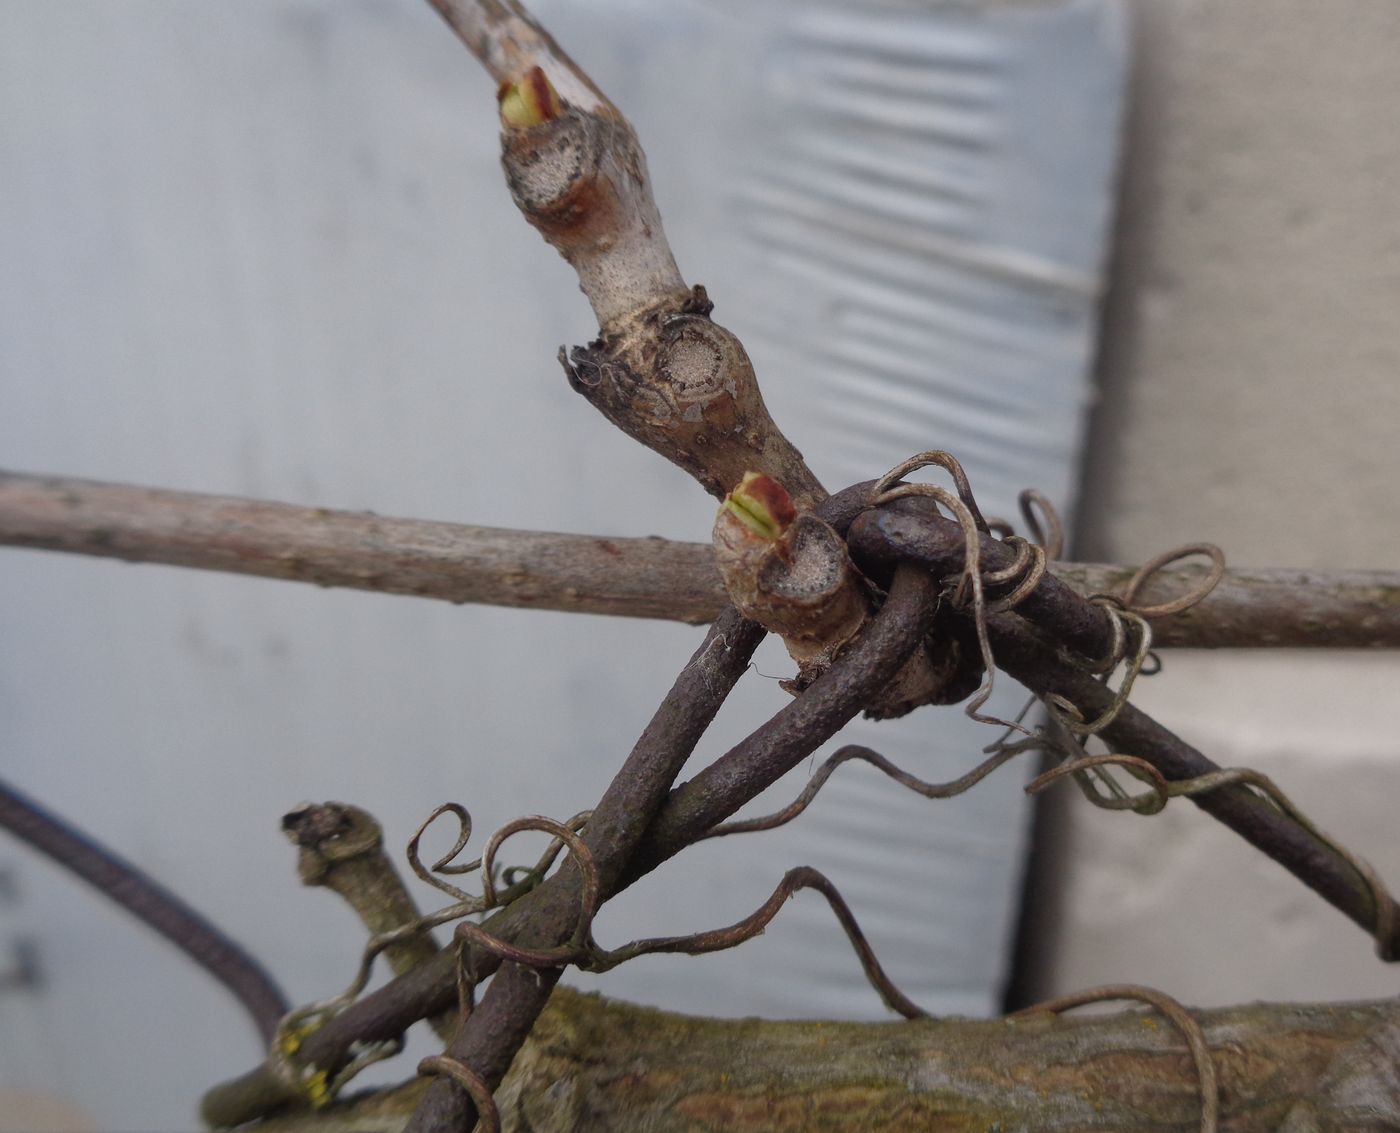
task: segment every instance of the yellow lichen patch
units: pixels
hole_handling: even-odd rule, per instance
[[[317,1070],[305,1078],[302,1084],[303,1091],[313,1108],[320,1109],[329,1104],[333,1099],[333,1094],[330,1087],[328,1074],[323,1070]]]

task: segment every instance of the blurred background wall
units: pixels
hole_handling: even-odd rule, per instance
[[[1135,67],[1118,232],[1098,370],[1102,395],[1088,450],[1079,553],[1088,558],[1136,562],[1171,545],[1208,538],[1240,566],[1396,568],[1400,555],[1400,161],[1395,108],[1400,105],[1400,6],[1386,0],[1139,0],[1133,5]],[[1067,792],[1048,807],[1040,848],[1050,915],[1031,919],[1025,949],[1029,997],[1119,980],[1150,983],[1190,1003],[1215,1004],[1264,998],[1314,1000],[1396,994],[1400,976],[1374,959],[1366,937],[1289,876],[1187,804],[1150,819],[1092,811]],[[1400,883],[1400,756],[1392,720],[1400,688],[1400,658],[1378,654],[1172,653],[1161,676],[1140,683],[1133,699],[1223,765],[1253,765],[1273,777],[1319,824],[1373,863],[1393,888]]]
[[[1070,502],[1083,461],[1079,556],[1134,561],[1178,542],[1215,539],[1239,565],[1394,567],[1400,547],[1395,430],[1400,414],[1400,148],[1394,144],[1400,9],[1390,0],[1136,0],[1121,205],[1097,371],[1101,402],[1082,445],[1125,57],[1115,3],[854,4],[885,16],[884,35],[825,4],[791,37],[755,35],[780,5],[616,5],[652,42],[589,33],[595,14],[562,2],[538,6],[639,125],[682,265],[752,348],[775,413],[834,484],[936,443],[966,455],[998,511],[1028,482]],[[383,0],[262,0],[231,9],[151,0],[0,3],[0,465],[504,526],[703,538],[712,504],[564,391],[551,348],[591,335],[587,309],[552,252],[524,228],[501,189],[485,80],[423,4]],[[350,920],[326,895],[299,889],[275,822],[300,797],[370,799],[396,844],[450,788],[486,829],[525,809],[567,814],[596,792],[699,636],[686,627],[467,608],[9,551],[0,556],[0,691],[4,771],[227,921],[303,1000],[340,987],[357,952]],[[1067,791],[1043,815],[1015,994],[1026,997],[1116,980],[1149,983],[1193,1003],[1392,994],[1397,985],[1351,924],[1184,803],[1152,819],[1092,811]],[[36,940],[49,978],[42,993],[0,996],[0,1125],[180,1129],[202,1084],[257,1055],[237,1011],[182,961],[42,863],[4,844],[0,944]],[[774,875],[701,865],[686,881],[696,929],[749,910],[793,861],[845,861],[873,936],[910,991],[941,1011],[995,1011],[1019,889],[1026,815],[1013,774],[930,814],[855,773],[798,841],[765,844]],[[1257,765],[1393,881],[1400,877],[1393,816],[1400,766],[1387,720],[1400,677],[1394,658],[1173,654],[1136,699],[1222,763]],[[736,1012],[877,1013],[823,911],[797,903],[742,957],[620,971],[631,997]],[[799,270],[834,288],[856,263],[859,295],[819,310],[832,350],[812,352],[774,280]],[[1032,277],[996,294],[948,265],[951,250],[1012,248]],[[967,766],[970,737],[915,732],[897,742],[932,777]],[[716,751],[775,707],[773,682],[753,677],[706,751]],[[599,930],[607,941],[675,924],[656,890]],[[851,139],[902,157],[878,184],[847,181]],[[527,461],[499,425],[508,413],[555,440]],[[890,844],[922,883],[916,907],[894,916],[908,882],[888,868]],[[870,84],[869,58],[903,60],[901,82]],[[806,105],[836,69],[847,107]],[[863,845],[875,828],[888,844],[860,861],[824,841]],[[834,148],[793,116],[801,106],[846,140]],[[881,214],[926,239],[882,242]],[[1007,421],[1031,459],[1005,462]]]
[[[519,218],[501,183],[491,83],[422,0],[253,0],[233,6],[158,0],[0,0],[0,464],[11,468],[499,526],[705,540],[715,507],[684,475],[624,438],[567,389],[553,353],[595,332],[570,272]],[[750,348],[774,414],[832,487],[880,473],[914,452],[947,444],[965,460],[988,511],[1014,515],[1014,492],[1028,484],[1073,502],[1109,234],[1127,55],[1121,0],[966,3],[541,1],[537,10],[638,125],[679,262]],[[371,807],[394,848],[445,798],[468,804],[482,833],[521,813],[571,814],[593,802],[702,633],[694,627],[447,605],[15,550],[0,555],[0,771],[207,910],[265,960],[298,1003],[344,987],[358,958],[362,933],[330,895],[300,888],[277,819],[300,799],[342,799]],[[758,840],[707,843],[608,906],[597,931],[604,942],[729,924],[761,904],[786,868],[805,861],[835,878],[905,992],[937,1012],[989,1015],[999,1009],[1019,900],[1030,812],[1014,770],[939,808],[856,766],[837,776],[802,822]],[[201,1088],[261,1056],[236,1007],[172,951],[11,840],[0,840],[0,949],[32,945],[45,982],[0,995],[0,1086],[81,1106],[102,1129],[188,1129]],[[703,961],[648,957],[601,980],[612,995],[729,1015],[885,1017],[823,902],[802,897],[747,948]],[[992,737],[951,710],[846,732],[933,780],[959,776]],[[783,704],[788,660],[769,647],[696,758],[711,758]],[[0,1122],[34,1130],[41,1118],[0,1095]],[[757,804],[771,810],[798,792],[799,771]],[[1013,714],[1019,698],[1005,681],[997,709]]]

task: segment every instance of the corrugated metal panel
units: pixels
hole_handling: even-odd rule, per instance
[[[489,85],[422,4],[272,0],[233,7],[130,0],[0,8],[0,463],[13,467],[519,527],[705,538],[713,507],[681,474],[625,440],[568,392],[552,361],[554,344],[593,333],[567,271],[513,213],[497,170]],[[872,475],[919,448],[947,446],[965,458],[991,510],[1007,511],[1013,489],[1034,483],[1064,501],[1071,492],[1112,183],[1124,56],[1117,0],[1001,4],[640,4],[539,5],[541,13],[638,124],[683,272],[704,284],[753,354],[772,408],[830,486]],[[567,814],[595,799],[699,635],[686,627],[437,605],[9,551],[0,557],[0,705],[8,776],[122,849],[239,932],[303,1000],[328,994],[351,972],[356,933],[328,896],[299,890],[276,818],[304,796],[368,803],[399,842],[444,797],[470,804],[482,830],[524,811]],[[815,863],[842,884],[895,975],[933,1010],[981,1013],[995,1008],[1023,846],[1024,807],[1012,774],[953,804],[925,804],[852,767],[799,825],[754,842],[710,845],[611,908],[598,928],[602,941],[732,922],[758,904],[789,864]],[[67,1091],[113,1128],[183,1128],[200,1086],[258,1056],[239,1017],[211,986],[43,865],[0,843],[23,903],[0,909],[5,931],[36,935],[53,979],[41,997],[0,999],[0,1084]],[[801,898],[744,952],[701,962],[649,959],[607,978],[613,993],[701,1011],[878,1017],[880,1008],[821,903]],[[966,767],[989,737],[947,710],[852,734],[935,778]],[[702,753],[714,755],[783,702],[775,682],[752,676]],[[781,676],[787,661],[770,650],[757,668]]]

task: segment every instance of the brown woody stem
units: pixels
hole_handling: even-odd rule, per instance
[[[1367,880],[1332,848],[1259,795],[1235,785],[1192,797],[1194,803],[1269,856],[1367,931],[1374,934],[1382,914]],[[998,664],[1034,693],[1063,696],[1090,720],[1108,709],[1114,698],[1113,690],[1064,658],[1055,647],[1037,636],[1026,623],[1010,614],[990,618],[989,629]],[[1219,771],[1219,766],[1128,702],[1100,733],[1116,752],[1132,753],[1155,766],[1170,781],[1192,779]],[[1378,941],[1383,958],[1400,959],[1400,929],[1398,925],[1389,939]]]
[[[722,498],[750,468],[773,476],[787,486],[804,508],[825,496],[819,483],[767,413],[749,360],[736,336],[709,320],[711,305],[702,287],[687,288],[672,254],[651,189],[643,150],[631,125],[516,0],[430,0],[500,85],[503,115],[502,162],[511,193],[522,214],[573,267],[598,320],[600,339],[561,358],[572,385],[622,430],[691,473],[711,493]]]
[[[608,850],[601,835],[614,821],[601,806],[587,828],[600,839],[596,860],[606,898],[697,839],[806,757],[860,710],[875,689],[897,671],[923,635],[933,588],[930,580],[913,570],[901,574],[885,604],[859,639],[807,691],[689,783],[673,790],[626,860]],[[299,1053],[304,1062],[329,1070],[341,1065],[354,1043],[391,1040],[422,1016],[449,1007],[455,998],[454,969],[450,956],[444,954],[357,1002],[307,1037]],[[758,639],[758,629],[731,614],[719,622],[673,688],[634,751],[688,751],[745,668]],[[579,906],[579,874],[566,866],[543,884],[487,920],[482,927],[505,941],[525,940],[544,947],[570,938]],[[265,1065],[207,1092],[201,1109],[212,1125],[232,1125],[251,1120],[291,1100]],[[629,841],[642,807],[618,806],[618,822],[624,823],[611,840]],[[469,958],[473,973],[482,979],[497,969],[498,958],[483,950],[473,950]],[[460,1093],[436,1088],[437,1105],[466,1106]],[[650,777],[636,788],[648,794],[655,789]]]
[[[343,803],[329,802],[322,804],[305,804],[282,817],[283,831],[298,848],[298,874],[305,885],[326,887],[346,901],[372,937],[412,924],[420,918],[420,911],[383,846],[382,830],[376,819],[365,810]],[[440,950],[428,930],[384,947],[384,954],[395,974],[403,974],[432,960]],[[441,1038],[448,1039],[455,1024],[455,1015],[441,1012],[429,1020]]]
[[[709,545],[658,539],[559,534],[385,517],[353,512],[59,477],[0,472],[0,545],[166,564],[466,603],[674,620],[697,624],[711,621],[728,602]],[[1400,649],[1400,572],[1231,569],[1208,598],[1189,610],[1154,622],[1154,646],[1197,648],[1319,647]],[[1065,562],[1052,564],[1053,575],[1080,595],[1120,591],[1136,570],[1130,566]],[[1161,571],[1149,592],[1184,593],[1194,588],[1206,572],[1187,565]]]

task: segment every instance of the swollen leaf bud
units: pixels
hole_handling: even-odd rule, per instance
[[[750,471],[745,474],[739,484],[723,499],[722,510],[729,512],[753,532],[763,538],[772,541],[781,537],[797,516],[796,508],[788,492],[778,481],[766,475]]]
[[[520,81],[503,83],[498,90],[499,113],[503,125],[509,129],[526,129],[558,118],[563,112],[563,102],[542,69],[536,65]]]

